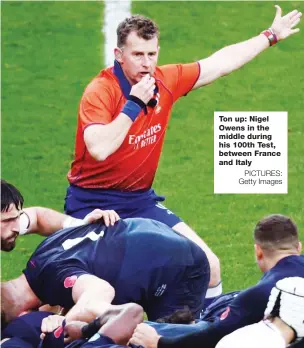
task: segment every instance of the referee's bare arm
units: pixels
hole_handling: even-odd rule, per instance
[[[246,41],[231,45],[223,48],[207,58],[199,61],[201,69],[200,77],[192,89],[193,90],[211,83],[220,77],[230,74],[233,71],[238,69],[250,61],[270,46],[270,42],[268,38],[265,34],[261,33],[261,34]],[[302,13],[297,10],[294,10],[282,17],[282,9],[277,5],[275,5],[276,9],[276,14],[273,22],[270,28],[271,28],[276,37],[274,38],[278,41],[282,40],[300,31],[299,29],[294,27],[297,26],[301,19]]]

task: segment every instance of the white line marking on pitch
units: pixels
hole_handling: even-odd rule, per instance
[[[104,17],[104,27],[101,31],[104,33],[105,41],[104,52],[105,60],[104,64],[107,66],[113,65],[114,55],[114,49],[117,43],[117,39],[116,30],[119,23],[127,17],[131,15],[131,0],[105,0]]]

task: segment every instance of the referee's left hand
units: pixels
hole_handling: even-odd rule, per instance
[[[276,9],[276,14],[273,22],[271,26],[271,27],[276,35],[278,40],[282,40],[300,31],[299,27],[294,29],[293,28],[298,25],[301,19],[302,13],[297,10],[294,10],[288,13],[284,16],[282,18],[282,10],[279,5],[275,5]]]
[[[119,215],[113,210],[104,210],[96,209],[94,210],[88,214],[87,214],[83,220],[84,224],[89,224],[94,222],[100,219],[103,219],[106,226],[113,225],[120,219]]]

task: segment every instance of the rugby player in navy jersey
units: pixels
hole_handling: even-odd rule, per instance
[[[0,343],[5,347],[12,347],[47,348],[80,347],[90,339],[94,334],[98,332],[98,344],[103,343],[108,343],[127,344],[137,324],[143,321],[144,314],[142,307],[133,303],[117,306],[113,305],[97,320],[92,323],[78,322],[73,321],[66,325],[65,318],[66,317],[49,312],[36,311],[23,314],[11,321],[2,329],[1,334],[2,341]],[[68,344],[73,341],[71,345]]]
[[[242,327],[256,323],[263,319],[264,313],[270,292],[278,280],[288,277],[304,277],[304,255],[300,255],[302,248],[301,242],[299,240],[297,226],[292,220],[285,216],[281,215],[271,215],[259,221],[254,230],[255,250],[255,254],[258,265],[264,274],[262,278],[256,285],[241,292],[234,298],[232,298],[230,304],[217,320],[196,332],[181,337],[182,329],[176,332],[177,338],[161,336],[152,328],[146,324],[140,324],[136,330],[131,340],[132,343],[143,346],[146,348],[164,348],[169,347],[182,348],[195,347],[214,348],[221,338]],[[175,333],[172,329],[171,335]]]
[[[208,286],[210,275],[209,263],[202,249],[164,224],[153,220],[137,218],[117,221],[114,226],[107,226],[102,222],[59,231],[51,235],[40,244],[29,260],[23,274],[16,279],[1,284],[2,295],[1,304],[6,320],[11,320],[24,311],[37,307],[43,303],[60,305],[66,309],[70,309],[65,320],[82,320],[88,322],[103,312],[111,302],[118,304],[133,302],[140,304],[151,320],[155,320],[187,306],[195,315],[199,315],[203,305],[203,298]]]
[[[16,240],[20,234],[21,235],[35,233],[39,234],[43,236],[47,236],[63,228],[78,226],[94,222],[102,217],[107,225],[115,223],[119,218],[116,212],[112,210],[104,211],[96,209],[87,215],[83,220],[71,217],[48,208],[38,207],[23,208],[23,204],[24,200],[22,195],[16,187],[6,181],[1,179],[1,251],[10,251],[15,248]]]
[[[217,344],[216,348],[270,348],[284,348],[291,343],[295,342],[294,348],[304,347],[304,277],[288,277],[278,281],[275,286],[271,291],[265,314],[264,320],[258,323],[243,327],[226,336]]]
[[[296,277],[291,277],[279,280],[271,291],[265,314],[264,320],[237,330],[226,336],[217,344],[216,348],[238,348],[261,347],[284,348],[290,343],[292,348],[303,348],[304,344],[304,278]],[[124,344],[122,337],[123,333],[125,343],[129,340],[131,331],[135,326],[136,322],[141,322],[143,314],[131,305],[117,306],[124,307],[117,316],[111,318],[111,312],[95,320],[91,324],[71,322],[69,332],[77,335],[76,341],[64,347],[68,348],[102,348],[116,348],[123,347],[117,344]],[[2,344],[3,348],[34,348],[38,346],[39,341],[41,321],[48,313],[35,312],[22,316],[10,322],[2,332],[2,337],[9,340]],[[54,315],[44,319],[45,323],[41,326],[46,326],[48,333],[45,340],[40,343],[39,348],[63,348],[64,344],[64,333],[67,326]],[[130,331],[125,331],[126,325]],[[88,342],[85,337],[89,338]]]

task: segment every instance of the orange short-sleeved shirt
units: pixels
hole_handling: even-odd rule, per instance
[[[75,157],[68,175],[69,182],[81,187],[88,188],[116,189],[122,191],[133,191],[150,188],[156,172],[173,103],[182,96],[188,93],[197,81],[200,72],[198,62],[188,64],[175,64],[157,67],[154,75],[158,89],[157,99],[159,103],[153,108],[147,106],[147,114],[142,111],[132,125],[122,144],[116,152],[103,161],[96,161],[89,153],[86,147],[83,136],[84,129],[94,124],[107,124],[114,120],[120,113],[127,99],[128,85],[126,78],[116,73],[115,67],[110,67],[101,71],[99,75],[93,79],[86,89],[82,97],[79,108],[75,150]]]

